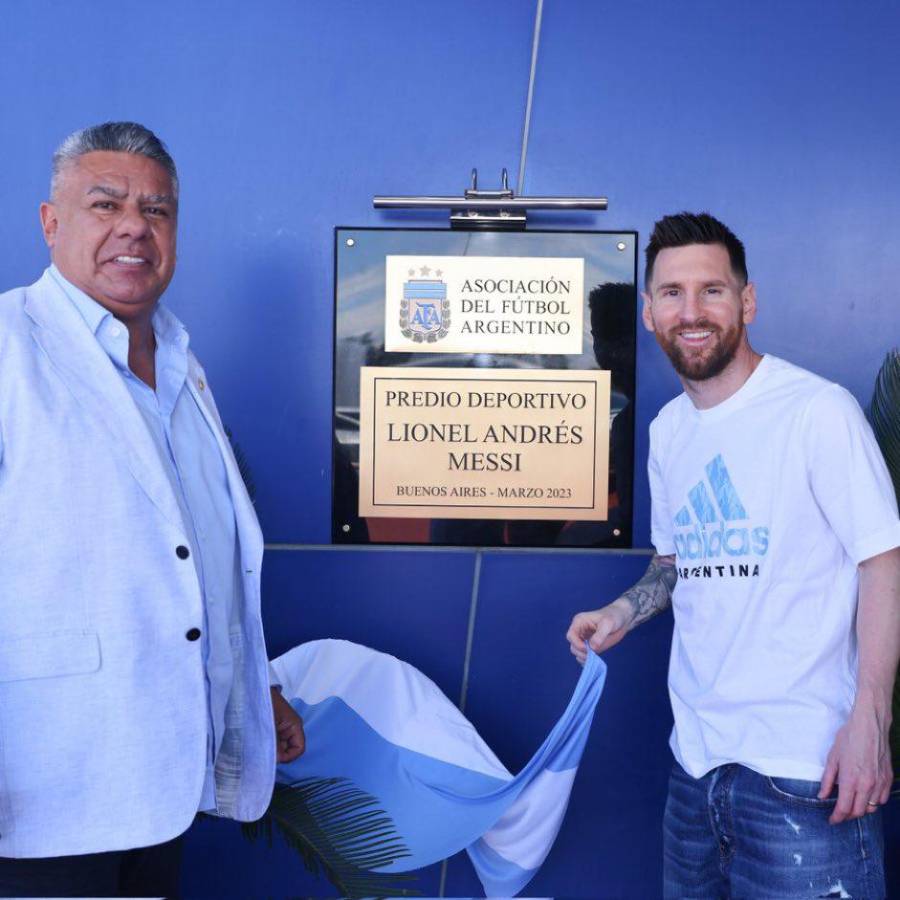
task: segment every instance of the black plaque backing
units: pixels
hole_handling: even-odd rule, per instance
[[[631,547],[634,455],[634,390],[635,386],[637,233],[633,232],[574,231],[469,232],[434,229],[340,228],[335,229],[335,318],[332,541],[341,544],[420,544],[497,547]],[[608,369],[611,373],[609,477],[609,513],[606,521],[462,519],[360,518],[358,514],[359,416],[360,367],[365,366],[407,367],[420,372],[429,367],[503,369]],[[560,257],[584,259],[584,302],[582,351],[580,355],[385,352],[385,258],[392,255],[411,256]]]

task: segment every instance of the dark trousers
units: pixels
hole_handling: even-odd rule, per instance
[[[179,837],[166,843],[144,848],[73,856],[23,859],[0,858],[0,897],[155,897],[180,898],[180,873],[183,838]]]

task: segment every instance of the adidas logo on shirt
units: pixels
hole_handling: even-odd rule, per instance
[[[766,555],[769,545],[769,528],[765,526],[752,527],[748,514],[731,479],[720,453],[705,466],[706,477],[688,491],[688,503],[679,510],[674,519],[674,540],[679,561],[696,561],[705,565],[679,567],[679,577],[747,576],[759,575],[757,559]],[[709,565],[714,561],[720,561],[720,565]]]

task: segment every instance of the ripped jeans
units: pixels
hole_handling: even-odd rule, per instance
[[[816,798],[820,783],[793,779],[769,778],[736,763],[719,767],[696,780],[675,763],[672,770],[664,819],[664,897],[669,898],[734,898],[740,900],[792,898],[861,898],[879,900],[885,896],[881,810],[837,825],[827,824],[837,796],[822,801]]]

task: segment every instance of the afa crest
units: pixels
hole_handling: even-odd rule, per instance
[[[403,285],[403,298],[400,302],[400,325],[403,336],[418,343],[425,342],[433,343],[445,337],[449,333],[450,317],[450,305],[445,282],[440,279],[441,270],[436,270],[434,278],[430,277],[432,271],[427,265],[419,269],[420,278],[415,278],[416,270],[410,269],[408,273],[410,277]]]

